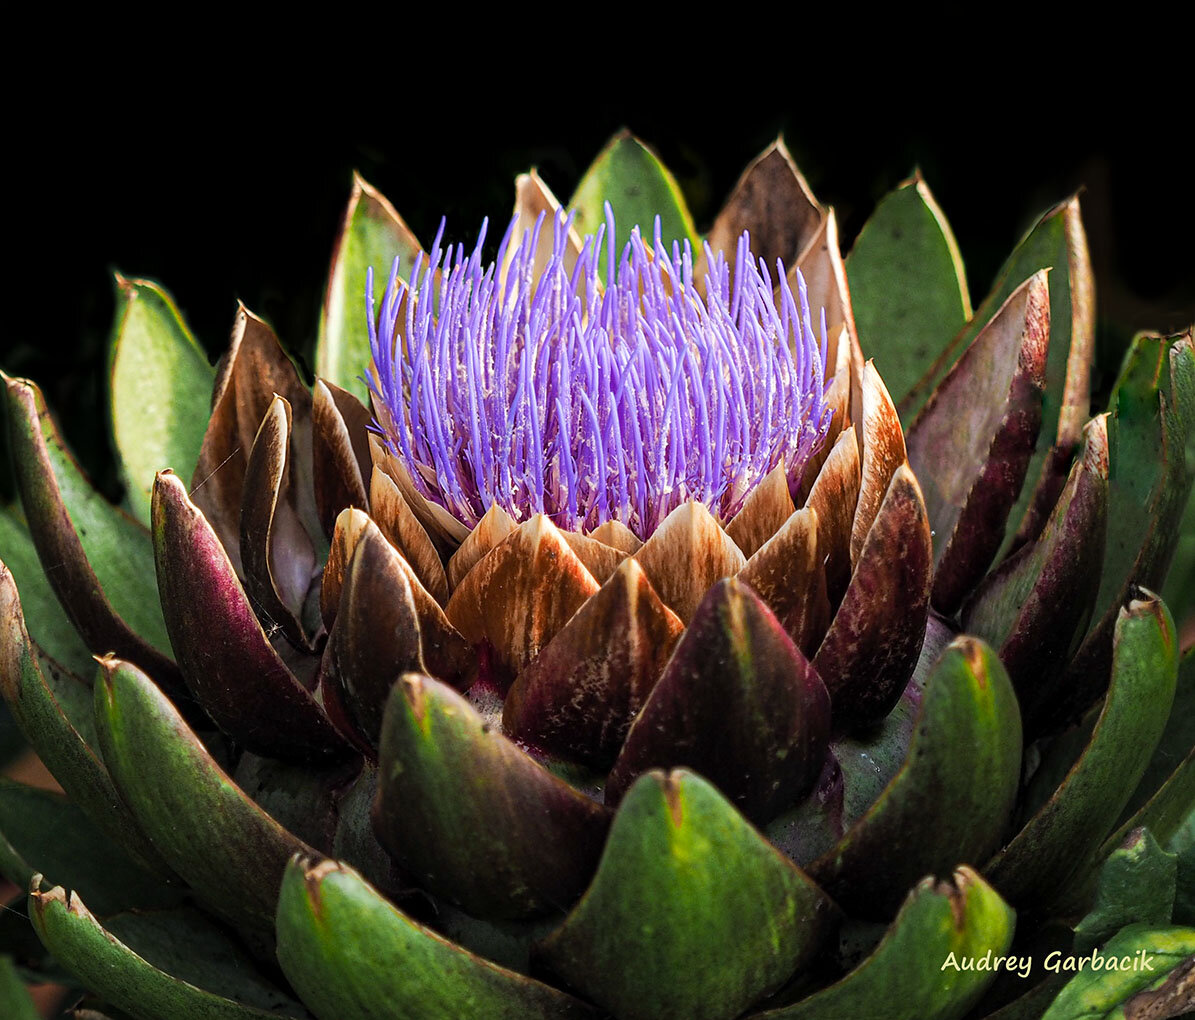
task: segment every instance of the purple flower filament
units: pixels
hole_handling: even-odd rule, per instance
[[[443,222],[428,256],[418,255],[407,283],[400,280],[396,257],[376,322],[373,316],[373,272],[367,273],[366,304],[374,371],[369,383],[380,411],[378,430],[421,494],[472,528],[495,501],[518,522],[543,512],[560,528],[585,533],[613,518],[644,539],[683,501],[700,500],[724,523],[740,509],[751,490],[779,463],[795,490],[804,465],[825,438],[832,411],[825,399],[826,331],[823,312],[819,340],[815,338],[804,280],[798,271],[795,297],[778,260],[775,284],[764,261],[753,258],[747,233],[738,242],[733,283],[725,258],[704,246],[708,270],[704,297],[694,282],[691,246],[663,242],[657,217],[650,251],[635,228],[616,262],[613,215],[607,204],[605,225],[586,238],[571,270],[565,268],[572,217],[554,218],[552,256],[541,270],[533,263],[544,218],[517,240],[512,219],[494,264],[481,264],[486,222],[471,254],[461,246],[442,248]],[[608,247],[606,280],[597,277],[602,244]]]

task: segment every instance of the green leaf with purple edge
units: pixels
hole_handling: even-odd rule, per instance
[[[109,392],[114,443],[131,513],[145,525],[149,524],[150,496],[156,471],[169,467],[187,478],[195,468],[209,415],[215,371],[192,334],[169,293],[154,282],[117,275],[116,311],[109,351]]]
[[[101,923],[90,911],[78,893],[38,882],[29,895],[29,911],[33,926],[57,960],[90,989],[139,1020],[264,1020],[281,1016],[306,1018],[304,1009],[258,976],[249,958],[206,919],[193,913],[121,915]]]
[[[1112,398],[1108,430],[1109,446],[1108,528],[1101,581],[1089,632],[1072,659],[1063,681],[1064,697],[1055,699],[1057,716],[1080,711],[1097,698],[1107,680],[1113,633],[1119,607],[1129,597],[1133,584],[1157,591],[1165,579],[1169,558],[1179,538],[1178,525],[1195,478],[1195,349],[1190,331],[1169,338],[1138,335],[1126,359]]]
[[[553,776],[487,722],[456,691],[430,677],[407,672],[393,685],[384,716],[379,754],[380,778],[373,819],[380,841],[421,884],[481,917],[523,918],[546,913],[572,903],[580,895],[598,863],[611,812]]]
[[[610,202],[620,236],[614,248],[616,259],[634,226],[639,225],[645,245],[653,246],[654,220],[658,214],[661,221],[661,238],[666,243],[689,240],[696,258],[699,241],[691,216],[677,181],[654,153],[629,131],[623,131],[614,136],[586,171],[568,203],[569,208],[576,212],[575,226],[580,235],[593,234],[605,220],[604,203]],[[600,253],[598,269],[600,278],[605,279],[608,237]]]
[[[1037,539],[1022,546],[987,576],[963,608],[962,629],[981,637],[997,647],[1016,689],[1026,729],[1031,731],[1040,706],[1051,702],[1061,681],[1069,650],[1085,630],[1096,594],[1090,580],[1099,573],[1106,531],[1108,453],[1105,415],[1094,417],[1085,430],[1085,449],[1072,467],[1067,484]]]
[[[204,514],[192,503],[181,480],[171,472],[161,472],[156,480],[153,504],[156,569],[163,595],[167,624],[188,688],[219,727],[248,749],[260,754],[292,760],[314,760],[348,756],[349,747],[313,695],[297,680],[268,639],[220,541]],[[219,631],[222,640],[212,641],[213,627]]]
[[[821,1020],[832,1017],[865,1017],[869,1020],[958,1020],[975,1004],[996,975],[994,971],[963,970],[963,962],[1004,955],[1011,945],[1016,914],[985,881],[965,865],[954,872],[952,882],[925,877],[909,894],[876,951],[840,981],[791,1006],[754,1014],[760,1020]]]
[[[498,1020],[597,1020],[594,1010],[571,996],[472,955],[409,918],[380,895],[347,865],[326,861],[318,863],[297,856],[286,868],[277,910],[277,956],[286,977],[320,1020],[392,1020],[395,1016],[418,1017],[422,1020],[458,1020],[466,1016]]]
[[[962,636],[952,641],[930,671],[904,765],[868,810],[852,825],[834,847],[808,866],[811,874],[854,915],[883,918],[897,907],[906,891],[924,874],[952,868],[960,861],[982,859],[996,849],[1011,813],[1019,782],[1022,749],[1019,711],[1008,676],[992,650],[979,639]]]
[[[1019,243],[997,275],[995,284],[966,327],[959,333],[920,382],[898,405],[903,420],[910,420],[930,396],[932,390],[1000,306],[1020,284],[1041,269],[1049,269],[1051,340],[1046,367],[1040,432],[1020,493],[1008,516],[1009,526],[998,556],[1006,554],[1026,514],[1032,506],[1039,486],[1049,484],[1047,460],[1056,443],[1068,449],[1076,442],[1089,408],[1089,375],[1094,343],[1094,280],[1077,197],[1072,197],[1047,211]]]
[[[623,748],[609,775],[605,791],[606,803],[616,804],[638,775],[654,767],[689,767],[713,783],[748,817],[764,823],[796,802],[816,780],[824,761],[830,727],[830,698],[820,677],[794,644],[771,611],[748,585],[729,577],[708,589],[660,678],[628,732]]]
[[[11,575],[0,562],[0,690],[18,727],[71,799],[101,831],[147,869],[169,877],[169,870],[143,834],[119,797],[101,759],[94,719],[92,690],[84,682],[44,657],[29,637],[22,616],[22,607]],[[91,659],[89,674],[96,668]]]
[[[6,379],[9,440],[17,486],[33,540],[52,587],[87,645],[98,655],[114,650],[165,674],[174,672],[170,642],[161,612],[148,530],[96,492],[63,442],[37,387],[23,380]]]
[[[770,845],[709,782],[685,770],[646,773],[633,784],[619,807],[600,866],[587,893],[562,924],[538,948],[545,961],[568,982],[623,1020],[699,1016],[707,1020],[728,1020],[779,987],[809,963],[837,921],[837,909],[813,881]]]
[[[95,688],[97,722],[104,760],[115,784],[135,818],[169,864],[209,906],[244,930],[272,930],[277,894],[285,864],[294,853],[311,850],[254,804],[216,763],[167,698],[144,673],[129,663],[107,659]]]
[[[972,310],[961,255],[947,220],[919,173],[883,198],[863,227],[845,262],[857,330],[865,357],[873,358],[891,394],[898,403],[913,387],[940,352],[945,339],[956,335],[971,317]]]
[[[1064,898],[1071,879],[1082,878],[1081,870],[1089,855],[1101,844],[1136,788],[1162,735],[1172,705],[1178,660],[1173,623],[1163,604],[1149,597],[1134,601],[1121,613],[1117,624],[1112,679],[1105,703],[1088,746],[1061,784],[1021,830],[985,868],[985,874],[1011,903],[1050,902]]]
[[[1026,280],[985,324],[911,424],[906,437],[909,462],[922,485],[934,538],[934,607],[952,615],[993,562],[1039,435],[1050,331],[1050,299],[1047,275],[1042,271]]]
[[[400,256],[399,277],[406,281],[421,246],[410,229],[388,200],[355,172],[351,194],[333,254],[319,324],[315,357],[315,373],[347,390],[368,406],[369,398],[368,388],[361,379],[367,372],[371,359],[364,299],[367,269],[373,268],[373,315],[378,313],[395,256]]]

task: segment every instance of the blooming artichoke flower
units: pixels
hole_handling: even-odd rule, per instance
[[[844,261],[833,212],[819,206],[779,141],[750,166],[702,242],[670,175],[638,140],[622,134],[598,157],[565,210],[534,172],[517,181],[515,216],[488,264],[484,225],[475,245],[421,247],[388,202],[358,178],[332,262],[310,389],[265,323],[242,306],[215,378],[170,300],[155,284],[122,279],[112,358],[113,431],[128,490],[128,513],[91,491],[31,382],[7,378],[8,433],[21,505],[0,521],[0,682],[11,714],[70,800],[10,783],[0,786],[0,873],[30,887],[29,916],[46,954],[104,1009],[139,1017],[927,1017],[1068,1015],[1074,1001],[1186,1009],[1195,943],[1195,786],[1192,655],[1182,652],[1161,589],[1195,471],[1195,361],[1190,334],[1134,340],[1106,411],[1088,420],[1094,296],[1077,198],[1045,214],[974,314],[948,225],[919,177],[885,198]],[[1152,954],[1158,969],[1106,976],[1046,970],[1044,946],[1063,956]],[[1038,969],[996,981],[992,960],[1038,954]],[[18,962],[33,972],[49,964],[25,944]]]

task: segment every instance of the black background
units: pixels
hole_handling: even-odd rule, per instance
[[[65,59],[18,82],[10,65],[5,116],[11,174],[5,195],[7,308],[0,332],[0,368],[39,380],[84,463],[111,496],[117,493],[103,411],[107,341],[114,304],[111,271],[154,278],[170,289],[213,360],[225,344],[237,298],[270,321],[288,348],[311,351],[327,265],[354,167],[385,193],[426,243],[443,214],[455,240],[472,238],[484,214],[503,220],[510,212],[513,176],[534,164],[563,201],[611,133],[626,125],[655,147],[680,179],[700,230],[707,227],[744,166],[780,132],[821,200],[837,207],[846,249],[879,198],[918,166],[950,219],[966,262],[973,302],[978,304],[1007,253],[1042,210],[1079,188],[1098,286],[1100,368],[1095,388],[1105,390],[1124,344],[1136,329],[1179,330],[1195,319],[1195,225],[1189,76],[1182,70],[1116,71],[1079,53],[1054,57],[1047,74],[1016,73],[1029,51],[969,65],[892,60],[853,71],[833,60],[803,65],[780,87],[741,75],[700,75],[683,87],[657,66],[638,70],[639,88],[608,89],[592,67],[571,78],[560,60],[536,82],[532,64],[515,54],[476,80],[446,61],[419,75],[383,46],[378,56],[263,66],[249,47],[227,40],[208,59],[119,46],[83,63]]]

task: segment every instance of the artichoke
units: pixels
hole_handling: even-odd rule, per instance
[[[1077,197],[1047,211],[1008,260],[991,294],[973,311],[951,229],[920,176],[885,197],[844,260],[833,211],[820,206],[779,140],[749,166],[703,240],[673,178],[645,145],[622,133],[598,156],[565,209],[534,171],[517,179],[515,213],[490,262],[484,225],[472,249],[436,238],[426,253],[385,197],[355,177],[319,323],[313,385],[260,317],[240,307],[227,351],[214,373],[165,290],[119,276],[110,379],[113,435],[128,495],[123,508],[98,497],[65,445],[35,383],[6,377],[7,434],[20,504],[0,516],[0,682],[12,719],[66,793],[0,784],[0,873],[26,888],[36,941],[7,913],[0,948],[0,1004],[30,1015],[19,979],[60,981],[83,995],[76,1017],[233,1017],[1060,1017],[1117,1008],[1174,1016],[1195,1002],[1195,668],[1159,590],[1186,613],[1192,592],[1163,588],[1195,474],[1195,358],[1191,333],[1134,339],[1104,412],[1089,419],[1095,295]]]

